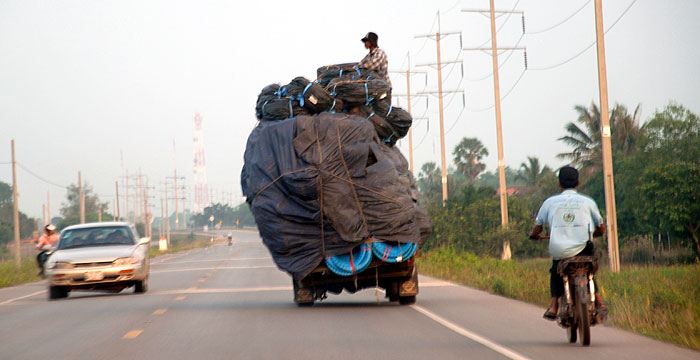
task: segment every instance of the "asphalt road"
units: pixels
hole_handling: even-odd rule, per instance
[[[586,348],[566,343],[564,330],[540,317],[545,309],[423,276],[420,280],[420,292],[416,305],[404,306],[389,302],[374,289],[353,294],[329,295],[328,299],[309,308],[299,308],[293,303],[290,277],[277,269],[255,232],[241,231],[234,234],[234,246],[221,245],[158,257],[151,261],[150,289],[146,294],[136,295],[131,288],[117,294],[75,291],[67,299],[48,302],[44,282],[0,289],[0,359],[366,359],[634,359],[700,359],[699,353],[610,327],[593,327],[591,346]]]

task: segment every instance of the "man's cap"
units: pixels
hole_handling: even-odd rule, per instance
[[[560,168],[558,177],[560,183],[564,186],[574,186],[578,183],[578,179],[579,175],[578,170],[573,167],[567,165],[561,168]]]
[[[378,36],[376,33],[372,32],[368,32],[361,40],[363,42],[368,41],[372,44],[376,44],[378,40]]]
[[[47,224],[45,227],[46,230],[49,231],[53,231],[57,228],[52,224]]]

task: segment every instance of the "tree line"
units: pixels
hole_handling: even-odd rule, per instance
[[[610,111],[611,138],[614,168],[614,180],[620,247],[633,248],[636,244],[654,242],[654,246],[684,248],[693,252],[695,257],[700,256],[700,189],[700,122],[698,116],[679,104],[670,103],[641,124],[639,106],[631,113],[624,105],[616,104]],[[477,138],[463,138],[452,151],[453,166],[448,167],[448,200],[446,206],[442,208],[441,181],[441,169],[433,162],[423,164],[417,177],[417,184],[433,220],[434,232],[425,248],[446,246],[483,255],[500,256],[502,240],[510,239],[514,256],[525,257],[546,255],[545,247],[528,240],[526,234],[532,226],[535,214],[544,200],[560,191],[555,170],[540,162],[536,157],[528,156],[518,169],[506,167],[505,172],[508,188],[509,228],[501,229],[497,171],[488,172],[482,161],[489,152]],[[605,212],[600,111],[594,103],[590,107],[576,106],[577,118],[564,126],[564,135],[558,139],[570,149],[556,156],[579,170],[581,183],[579,190],[595,199],[601,211]],[[661,239],[661,245],[655,244]]]

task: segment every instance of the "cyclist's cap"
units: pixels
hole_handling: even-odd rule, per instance
[[[561,185],[567,188],[574,187],[578,184],[578,170],[573,167],[569,166],[565,166],[560,168],[558,178]]]
[[[49,224],[45,226],[45,229],[49,231],[53,231],[57,228],[52,224]]]

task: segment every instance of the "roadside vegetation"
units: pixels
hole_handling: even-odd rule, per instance
[[[610,111],[621,273],[608,272],[607,239],[603,237],[595,244],[601,266],[599,280],[611,313],[609,324],[691,348],[700,349],[700,242],[698,238],[700,223],[700,118],[680,105],[671,103],[641,124],[639,107],[630,113],[625,106],[617,104]],[[422,272],[431,275],[544,306],[549,302],[549,259],[547,240],[542,243],[527,239],[537,211],[545,198],[560,192],[555,169],[550,168],[535,157],[527,157],[518,170],[506,167],[509,225],[506,230],[501,226],[497,171],[487,172],[482,160],[489,152],[477,138],[464,138],[453,150],[453,166],[448,168],[448,202],[442,207],[440,169],[435,163],[424,163],[416,180],[435,228],[423,250],[423,258],[419,260]],[[594,198],[605,218],[605,210],[599,111],[595,105],[574,107],[579,117],[564,126],[563,136],[559,138],[570,150],[557,156],[579,169],[581,184],[577,190]],[[513,261],[501,261],[505,242],[509,242]]]

